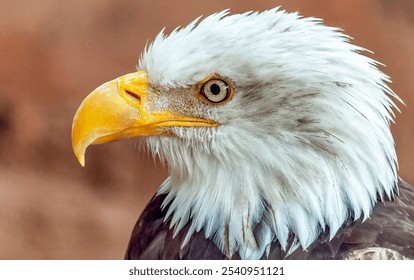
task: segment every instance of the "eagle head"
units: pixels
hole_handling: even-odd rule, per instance
[[[387,85],[388,77],[378,70],[375,61],[361,54],[365,50],[350,43],[350,39],[336,28],[325,26],[319,19],[302,17],[276,8],[268,11],[230,15],[225,11],[197,20],[167,35],[161,32],[145,50],[139,60],[138,71],[115,79],[99,87],[85,99],[75,115],[72,132],[73,148],[80,162],[84,165],[84,154],[88,145],[141,136],[139,141],[169,166],[169,176],[157,192],[167,194],[164,205],[168,205],[167,218],[176,235],[187,224],[189,228],[182,245],[186,244],[193,233],[202,231],[210,239],[228,256],[238,253],[242,258],[256,258],[266,253],[273,242],[278,242],[284,250],[308,246],[324,231],[332,238],[345,221],[368,218],[378,197],[392,197],[397,181],[396,153],[389,127],[393,117],[394,104],[390,97],[398,98]],[[287,245],[293,237],[293,246]]]

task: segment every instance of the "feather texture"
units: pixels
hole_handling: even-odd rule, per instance
[[[268,252],[259,257],[265,259],[397,259],[414,258],[414,209],[413,205],[414,197],[414,188],[400,180],[400,194],[394,201],[380,202],[375,206],[374,213],[371,218],[365,221],[361,219],[355,221],[349,220],[344,223],[331,240],[328,233],[320,235],[317,240],[310,245],[306,251],[293,247],[290,253],[277,242],[271,244]],[[228,259],[210,239],[206,238],[203,230],[193,234],[185,246],[181,246],[185,235],[189,228],[189,222],[177,236],[173,238],[173,230],[169,228],[169,221],[163,222],[168,206],[164,210],[160,210],[166,195],[158,195],[152,199],[142,214],[135,227],[127,251],[125,258],[130,259]],[[289,247],[294,245],[294,239],[291,235],[288,242]],[[235,259],[241,258],[237,253],[231,257]]]
[[[397,160],[392,136],[389,127],[395,106],[391,98],[400,100],[387,85],[388,77],[376,68],[377,62],[361,54],[365,49],[351,44],[348,37],[335,28],[325,26],[319,19],[302,17],[296,14],[274,9],[269,11],[231,15],[224,11],[192,23],[167,35],[161,32],[143,53],[138,68],[148,70],[150,93],[161,96],[157,104],[148,104],[149,109],[168,110],[184,115],[201,117],[217,121],[220,125],[214,128],[202,128],[176,127],[167,129],[171,136],[148,137],[144,140],[150,151],[169,164],[170,176],[159,189],[158,195],[149,207],[162,206],[160,210],[147,211],[140,222],[150,221],[158,239],[149,243],[156,245],[158,257],[169,257],[191,247],[195,238],[210,240],[227,258],[256,259],[274,255],[286,257],[290,253],[295,254],[300,246],[306,256],[314,244],[333,241],[350,221],[367,220],[371,217],[378,198],[393,199],[397,185]],[[195,91],[197,83],[214,73],[228,79],[235,87],[234,98],[222,105],[213,105],[201,102]],[[148,249],[142,256],[153,257]],[[159,218],[145,217],[151,212]],[[273,244],[282,249],[272,250]],[[142,228],[137,231],[147,236]]]

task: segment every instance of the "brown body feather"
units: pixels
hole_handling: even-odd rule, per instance
[[[322,233],[316,241],[308,247],[306,251],[299,247],[294,252],[287,256],[278,243],[273,243],[268,256],[264,255],[262,259],[370,259],[375,258],[398,259],[406,258],[414,259],[414,188],[403,181],[399,181],[399,194],[394,201],[378,202],[374,209],[371,217],[365,221],[347,221],[333,239],[329,241],[328,232]],[[203,231],[194,234],[187,245],[181,248],[181,244],[190,225],[185,226],[173,239],[173,231],[168,220],[164,222],[165,213],[167,209],[161,210],[161,205],[166,195],[158,195],[153,198],[144,210],[134,228],[132,234],[125,257],[127,259],[228,259],[216,246],[211,240],[204,237]],[[232,259],[239,259],[238,255],[232,255]]]

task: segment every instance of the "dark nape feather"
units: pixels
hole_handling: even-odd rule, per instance
[[[226,258],[216,246],[216,245],[209,240],[205,238],[203,234],[197,233],[191,238],[188,245],[181,249],[181,245],[189,228],[189,225],[185,226],[173,239],[173,229],[169,229],[170,225],[169,221],[163,222],[168,207],[161,211],[161,205],[167,195],[159,195],[153,197],[141,215],[134,228],[131,237],[124,259],[145,259],[149,260],[154,259],[224,259]]]
[[[305,251],[300,247],[291,254],[287,256],[278,243],[273,243],[268,256],[263,256],[262,259],[345,259],[357,250],[374,247],[385,248],[393,250],[407,258],[414,259],[414,188],[400,179],[399,186],[399,195],[394,201],[378,202],[375,207],[371,218],[364,221],[347,221],[332,240],[329,240],[329,233],[325,232],[312,244]],[[185,227],[173,239],[173,229],[169,229],[169,220],[163,222],[167,208],[161,211],[161,204],[167,195],[160,195],[154,197],[147,206],[134,227],[125,257],[127,259],[228,259],[216,246],[213,242],[205,238],[203,231],[193,234],[188,244],[181,249],[181,245],[189,228],[189,224]],[[292,245],[294,239],[292,235],[288,244]],[[239,259],[237,253],[231,259]]]
[[[153,197],[142,213],[133,230],[126,254],[124,259],[159,259],[160,257],[159,252],[158,254],[159,248],[163,248],[165,238],[168,231],[168,224],[162,222],[166,212],[161,210],[161,205],[165,197],[164,195],[163,195]]]

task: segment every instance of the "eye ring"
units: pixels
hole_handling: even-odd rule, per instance
[[[220,103],[226,101],[230,97],[232,93],[232,89],[228,82],[226,80],[219,78],[212,78],[207,81],[201,86],[200,93],[209,101],[213,103]]]

